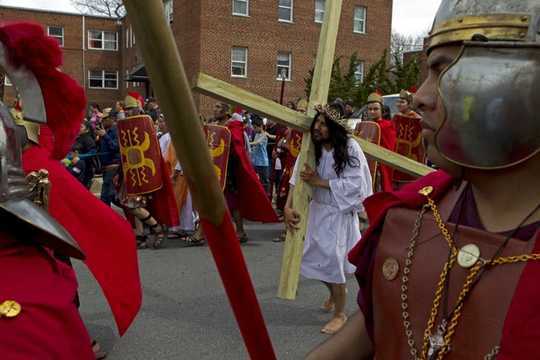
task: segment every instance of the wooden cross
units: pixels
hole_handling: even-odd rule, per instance
[[[265,116],[277,122],[304,132],[299,160],[300,164],[307,164],[315,169],[315,161],[314,150],[309,129],[315,113],[314,106],[318,104],[325,104],[327,101],[331,77],[342,6],[342,0],[326,1],[325,16],[321,32],[307,115],[302,114],[257,95],[201,73],[194,88],[198,92],[221,100],[241,106],[249,110]],[[294,232],[287,232],[278,291],[278,297],[291,300],[295,299],[299,280],[301,262],[303,251],[303,244],[307,226],[309,201],[311,197],[311,187],[298,179],[293,194],[293,203],[295,210],[300,213],[301,219],[298,230]],[[432,171],[429,167],[362,139],[356,138],[366,155],[378,161],[415,176],[422,176]]]

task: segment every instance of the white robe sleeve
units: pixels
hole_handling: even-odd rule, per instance
[[[299,175],[298,173],[299,161],[300,157],[299,155],[296,159],[292,174],[289,180],[289,184],[292,186],[295,186],[296,184],[297,176]]]
[[[368,164],[364,154],[357,142],[350,138],[348,145],[348,151],[350,156],[358,159],[359,166],[352,167],[347,164],[339,178],[335,179],[329,180],[330,190],[341,212],[362,211],[363,209],[362,202],[368,197],[372,195],[372,182]]]

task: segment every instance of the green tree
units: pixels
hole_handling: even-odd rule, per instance
[[[363,81],[359,82],[356,77],[356,71],[361,62],[357,53],[353,53],[349,59],[346,71],[342,71],[341,63],[344,58],[340,57],[335,59],[333,67],[328,99],[331,100],[338,98],[345,100],[352,100],[357,107],[363,106],[367,100],[369,94],[378,91],[384,94],[392,94],[397,93],[402,89],[407,89],[415,85],[418,81],[420,70],[418,60],[414,59],[406,63],[403,62],[402,57],[394,55],[393,62],[389,61],[388,51],[385,50],[381,57],[374,63],[369,68],[364,75]],[[306,86],[305,91],[309,97],[314,71],[312,68],[305,79]]]

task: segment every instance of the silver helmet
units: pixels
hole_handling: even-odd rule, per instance
[[[438,46],[461,44],[461,50],[455,61],[441,75],[439,81],[439,91],[445,110],[445,119],[436,134],[436,146],[443,156],[452,162],[467,167],[482,169],[498,169],[513,166],[529,159],[540,152],[540,115],[537,104],[540,99],[540,0],[443,0],[435,19],[429,38],[428,53]]]
[[[31,236],[35,240],[60,254],[81,259],[84,259],[84,255],[76,242],[66,230],[58,223],[43,209],[30,200],[31,190],[22,168],[22,151],[21,138],[18,134],[18,128],[8,108],[0,100],[0,214],[5,222],[7,218],[11,228],[20,230],[24,236]],[[39,83],[31,71],[23,67],[15,68],[9,63],[5,48],[0,41],[0,66],[10,79],[25,102],[26,118],[41,123],[46,123],[46,113],[42,94]]]

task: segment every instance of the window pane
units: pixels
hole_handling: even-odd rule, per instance
[[[363,81],[364,69],[364,63],[362,62],[357,65],[354,75],[356,81],[360,83]]]
[[[292,18],[291,13],[293,11],[289,8],[284,8],[280,7],[279,10],[279,19],[282,20],[288,21],[292,21],[291,16]]]
[[[90,30],[89,33],[89,38],[92,39],[97,39],[101,40],[102,38],[102,33],[103,32],[99,31]]]
[[[237,76],[245,76],[245,64],[241,63],[232,63],[232,75]]]
[[[97,78],[101,79],[102,77],[102,71],[97,71],[94,70],[90,71],[90,78]]]
[[[117,46],[116,42],[113,42],[107,41],[103,44],[106,45],[103,47],[107,50],[116,50],[116,44]]]
[[[117,33],[115,32],[104,32],[104,39],[107,41],[116,41],[116,37]]]
[[[355,19],[359,20],[362,19],[362,21],[365,17],[365,8],[363,7],[356,7],[355,10]]]
[[[363,33],[365,32],[365,28],[366,8],[364,7],[356,7],[354,13],[354,31],[356,32]]]
[[[244,48],[233,48],[232,51],[232,60],[234,61],[241,62],[245,62],[246,60],[246,49]]]
[[[290,61],[290,57],[288,53],[278,53],[278,65],[289,66]]]
[[[248,15],[248,6],[247,1],[243,0],[233,0],[233,14],[237,14]]]
[[[291,7],[292,4],[292,0],[279,0],[279,6],[282,6]]]
[[[56,27],[52,26],[48,28],[48,35],[51,36],[63,36],[63,28],[61,27]]]

